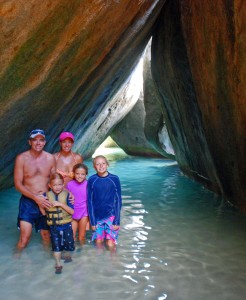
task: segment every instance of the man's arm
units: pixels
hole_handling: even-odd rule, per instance
[[[24,179],[24,159],[23,154],[19,154],[21,155],[18,155],[15,162],[14,173],[14,184],[16,189],[22,194],[30,199],[31,199],[39,206],[44,208],[48,208],[52,205],[50,203],[44,195],[40,194],[41,195],[36,195],[31,192],[23,183]]]
[[[56,160],[54,156],[54,155],[51,154],[52,163],[51,174],[55,173],[56,171]]]
[[[15,162],[14,173],[14,183],[15,187],[20,193],[36,202],[35,197],[36,196],[23,185],[24,175],[24,160],[23,155],[18,155]]]

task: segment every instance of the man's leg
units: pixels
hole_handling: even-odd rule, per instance
[[[40,234],[42,238],[43,244],[45,248],[48,248],[50,243],[50,231],[48,230],[41,229],[40,232]]]
[[[32,231],[32,224],[28,222],[21,220],[20,223],[20,237],[17,245],[17,249],[20,251],[22,251],[28,244],[30,240]]]

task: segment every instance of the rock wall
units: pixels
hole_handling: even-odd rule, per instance
[[[117,124],[113,131],[110,135],[115,141],[127,154],[132,155],[144,156],[155,157],[162,157],[162,155],[153,148],[146,138],[144,131],[144,125],[145,109],[143,99],[143,94],[141,93],[140,97],[135,105],[122,121]]]
[[[114,127],[131,111],[138,100],[141,92],[141,88],[137,82],[139,74],[139,67],[137,66],[135,70],[132,74],[123,85],[112,98],[107,101],[101,110],[99,115],[92,121],[90,125],[85,132],[81,131],[81,127],[77,129],[77,135],[82,137],[75,143],[74,149],[78,151],[82,151],[84,157],[88,157],[92,155],[96,148],[104,141],[106,137],[110,135]]]
[[[0,52],[0,137],[3,142],[0,167],[1,168],[0,183],[1,188],[7,187],[12,184],[12,173],[15,156],[28,148],[27,141],[28,133],[35,128],[42,128],[46,130],[48,137],[47,150],[51,152],[58,150],[57,138],[62,130],[71,130],[75,135],[78,143],[81,147],[80,151],[83,155],[85,145],[90,151],[104,140],[96,141],[87,133],[88,139],[85,144],[81,139],[104,110],[105,105],[115,94],[132,72],[150,37],[153,26],[165,0],[132,1],[130,0],[114,1],[94,0],[90,1],[72,0],[45,0],[41,1],[31,0],[10,0],[0,2],[1,29]]]
[[[161,154],[166,158],[175,159],[175,155],[173,147],[169,137],[168,130],[165,119],[163,103],[156,85],[153,79],[151,69],[151,40],[146,48],[145,53],[143,57],[143,88],[144,102],[145,112],[144,127],[144,131],[146,138],[155,150]]]
[[[151,66],[152,75],[146,60],[145,79],[143,93],[144,105],[139,111],[143,121],[143,134],[149,143],[137,150],[136,154],[152,151],[162,155],[168,148],[165,138],[168,132],[178,163],[185,174],[201,182],[207,187],[221,194],[232,203],[246,211],[245,191],[246,115],[245,95],[246,67],[245,47],[246,39],[246,2],[241,0],[203,0],[199,1],[183,0],[148,0],[138,1],[126,0],[116,1],[94,0],[90,1],[72,0],[17,0],[0,1],[1,32],[0,39],[0,137],[2,144],[0,166],[0,188],[10,187],[13,181],[13,167],[15,156],[28,148],[27,141],[28,133],[35,128],[42,128],[46,130],[48,139],[47,150],[54,153],[58,148],[57,138],[62,130],[71,130],[77,139],[75,149],[86,157],[91,155],[95,149],[112,131],[115,126],[129,111],[137,99],[132,96],[129,77],[136,66],[152,34]]]
[[[142,58],[139,63],[139,72],[136,77],[136,80],[141,90],[138,101],[129,113],[125,117],[122,121],[118,123],[111,134],[111,136],[116,142],[127,154],[132,155],[169,158],[173,159],[175,158],[172,146],[166,129],[165,122],[163,118],[162,105],[159,94],[151,74],[151,57],[150,52],[151,40],[146,48]]]
[[[175,0],[167,2],[160,16],[158,25],[153,38],[152,59],[152,70],[165,107],[165,117],[177,160],[184,173],[202,182],[208,187],[222,194],[228,200],[246,211],[245,194],[245,155],[246,151],[245,134],[245,109],[245,66],[246,62],[245,51],[245,22],[246,12],[245,1],[181,1]]]

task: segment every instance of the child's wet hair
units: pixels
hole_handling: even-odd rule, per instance
[[[50,176],[49,182],[51,183],[52,181],[56,179],[61,179],[64,183],[64,179],[62,175],[56,172],[54,174],[53,172]]]
[[[93,158],[93,166],[95,163],[96,159],[101,158],[105,160],[108,166],[109,166],[109,163],[106,157],[102,155],[99,155]]]
[[[88,168],[85,164],[81,163],[77,163],[79,164],[74,165],[73,169],[73,173],[75,173],[76,170],[80,168],[84,169],[86,172],[87,175],[88,173]]]

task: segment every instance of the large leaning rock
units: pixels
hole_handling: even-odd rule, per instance
[[[246,57],[245,50],[246,42],[245,29],[246,9],[244,1],[203,1],[176,0],[167,2],[160,16],[158,26],[153,38],[152,59],[152,70],[165,107],[165,117],[178,163],[183,171],[190,176],[202,182],[208,187],[222,194],[228,200],[246,211],[245,196],[246,192],[245,177],[246,164],[245,155],[246,151],[245,128],[246,107],[245,103]]]
[[[127,154],[132,155],[144,156],[155,157],[162,157],[162,155],[153,148],[146,138],[144,132],[144,125],[145,109],[143,99],[143,95],[142,92],[139,99],[133,108],[121,122],[119,122],[110,135],[114,140]]]
[[[123,85],[112,98],[107,101],[104,106],[100,113],[91,124],[85,132],[80,132],[80,127],[76,134],[81,137],[76,143],[74,147],[75,150],[79,151],[83,150],[83,156],[86,157],[91,156],[95,150],[111,133],[113,129],[133,108],[137,102],[142,91],[141,87],[137,83],[138,78],[139,74],[139,68],[137,65],[136,69]]]
[[[62,130],[72,130],[76,138],[76,149],[86,157],[109,135],[115,125],[128,112],[124,104],[132,105],[135,99],[125,96],[129,86],[128,78],[137,64],[150,37],[154,32],[151,62],[152,66],[152,73],[157,89],[151,86],[151,81],[145,81],[144,92],[144,108],[145,114],[144,133],[152,147],[159,152],[168,130],[177,161],[184,173],[198,180],[211,189],[220,194],[246,212],[245,189],[246,152],[245,127],[246,112],[245,99],[246,60],[245,55],[245,38],[246,2],[239,0],[226,1],[200,0],[202,1],[180,0],[144,0],[140,1],[126,0],[117,1],[45,0],[41,1],[31,0],[8,0],[0,2],[0,67],[0,137],[2,142],[0,166],[0,188],[11,186],[14,157],[19,153],[27,149],[27,135],[30,130],[39,127],[44,128],[48,135],[47,150],[52,152],[58,149],[57,138]],[[153,107],[157,90],[159,94],[156,98],[160,106],[159,113],[154,112]],[[148,123],[154,113],[157,118]],[[153,97],[154,102],[149,101]]]
[[[153,148],[161,154],[166,158],[175,159],[175,155],[173,147],[169,137],[168,130],[165,119],[164,114],[164,110],[163,103],[160,94],[154,81],[152,76],[151,67],[151,40],[146,48],[146,50],[143,59],[143,86],[144,104],[145,110],[144,131],[146,138]]]
[[[69,130],[74,133],[81,147],[80,151],[83,155],[83,144],[80,140],[85,133],[98,118],[107,103],[115,94],[131,73],[143,51],[151,35],[153,26],[165,0],[151,0],[137,1],[127,0],[117,1],[45,0],[41,1],[31,0],[23,0],[13,1],[9,0],[0,2],[1,25],[0,56],[0,137],[2,141],[0,186],[3,188],[11,185],[14,158],[18,153],[27,149],[27,135],[33,128],[42,128],[46,130],[48,137],[47,150],[52,152],[57,150],[58,145],[57,139],[61,131]],[[86,147],[92,152],[96,142],[90,147],[92,136],[87,135]]]
[[[111,134],[111,136],[117,143],[127,154],[132,155],[169,158],[175,159],[173,150],[166,128],[163,116],[160,98],[151,74],[150,42],[147,46],[142,58],[139,63],[139,71],[136,77],[136,81],[141,89],[138,100],[133,108],[120,123],[118,123]]]

